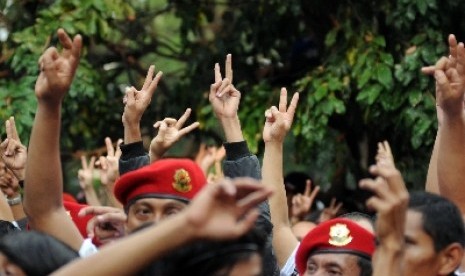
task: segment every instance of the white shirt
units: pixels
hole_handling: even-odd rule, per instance
[[[300,242],[296,247],[292,253],[288,258],[285,264],[281,270],[280,272],[280,276],[290,276],[295,275],[296,265],[295,261],[296,255],[297,250],[300,244]]]
[[[89,256],[98,252],[98,251],[97,247],[93,244],[91,239],[90,238],[86,238],[88,239],[85,239],[81,246],[79,250],[79,256],[83,258]]]

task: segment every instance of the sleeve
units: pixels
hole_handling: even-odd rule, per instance
[[[300,244],[299,244],[292,253],[287,260],[280,272],[280,276],[294,276],[298,275],[298,273],[296,269],[296,265],[295,261],[296,255],[297,250]]]
[[[229,143],[223,143],[226,151],[226,158],[223,169],[225,176],[230,178],[241,177],[250,177],[256,179],[261,179],[261,170],[260,163],[257,157],[250,152],[245,141]],[[263,263],[264,265],[263,275],[268,275],[275,276],[279,275],[279,270],[273,250],[272,245],[272,226],[269,206],[268,202],[264,202],[259,205],[260,215],[256,222],[258,226],[262,228],[268,237],[267,239],[266,250]]]
[[[85,239],[81,246],[79,250],[79,256],[82,258],[87,257],[94,254],[98,252],[98,251],[97,247],[93,244],[91,239],[90,238],[86,238],[88,239]]]
[[[150,160],[149,156],[144,150],[142,141],[138,141],[140,142],[136,142],[128,144],[121,144],[120,147],[122,154],[119,160],[119,170],[120,176],[131,171],[138,169],[149,164]]]

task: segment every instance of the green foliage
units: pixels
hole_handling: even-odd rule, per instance
[[[61,26],[72,34],[81,33],[84,38],[85,49],[76,80],[64,104],[62,140],[64,151],[101,146],[104,136],[121,137],[122,92],[127,85],[139,86],[149,65],[155,63],[165,74],[150,108],[143,119],[143,128],[150,131],[153,122],[166,116],[178,117],[188,107],[192,107],[203,131],[222,135],[208,102],[208,90],[213,78],[213,66],[218,61],[222,67],[226,53],[233,53],[234,82],[242,93],[240,116],[244,133],[252,150],[258,154],[262,152],[261,133],[265,109],[277,104],[280,87],[286,86],[290,92],[299,91],[301,95],[293,130],[294,151],[289,159],[317,174],[317,181],[329,187],[340,185],[354,188],[357,180],[366,175],[366,168],[373,160],[377,142],[386,139],[390,141],[397,161],[412,187],[422,187],[436,129],[434,87],[432,79],[421,74],[420,67],[433,63],[447,51],[446,36],[451,33],[462,34],[465,28],[461,13],[465,8],[465,2],[449,0],[384,0],[376,1],[318,0],[314,1],[280,0],[171,1],[163,0],[130,1],[48,0],[44,1],[17,1],[0,7],[5,15],[0,24],[9,31],[8,39],[3,43],[0,62],[0,121],[14,114],[23,140],[27,140],[33,121],[35,106],[33,88],[37,72],[36,60],[45,48],[56,43],[55,30]],[[286,164],[286,171],[293,170],[292,164]]]

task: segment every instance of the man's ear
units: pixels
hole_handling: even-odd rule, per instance
[[[453,272],[459,267],[462,260],[462,258],[464,254],[464,248],[458,243],[452,243],[441,251],[440,254],[440,264],[438,272],[438,275],[449,275]]]

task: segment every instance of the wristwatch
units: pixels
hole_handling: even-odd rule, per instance
[[[20,204],[22,202],[22,198],[21,195],[19,195],[11,199],[7,199],[8,204],[11,206]]]

